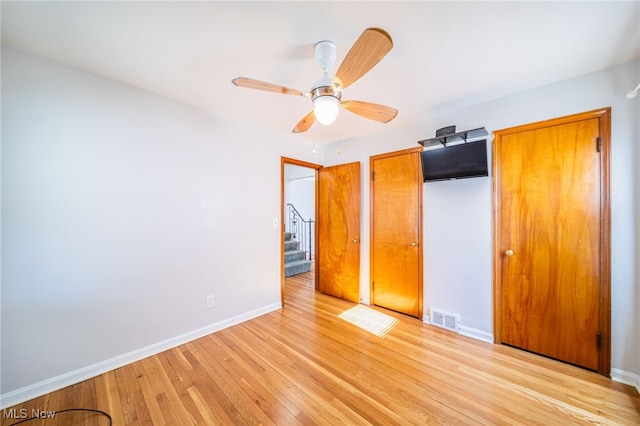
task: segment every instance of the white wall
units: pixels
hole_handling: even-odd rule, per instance
[[[285,203],[292,203],[305,220],[315,220],[315,170],[310,168],[289,164],[285,164]]]
[[[282,155],[316,163],[322,162],[297,138],[230,121],[128,86],[2,46],[2,190],[1,387],[3,407],[24,400],[219,328],[280,307],[280,227],[273,227],[273,219],[280,216],[280,159]],[[205,309],[205,296],[215,294],[215,308]]]
[[[422,122],[369,137],[346,141],[325,148],[326,166],[361,160],[363,182],[368,182],[369,156],[416,146],[417,141],[434,136],[437,128],[454,124],[461,130],[485,126],[490,131],[610,106],[612,110],[611,202],[612,210],[612,374],[618,380],[636,384],[640,377],[640,233],[640,97],[629,101],[624,94],[638,84],[640,76],[640,61],[627,64],[470,107],[427,118]],[[461,327],[466,333],[482,339],[492,339],[492,249],[491,245],[492,213],[491,177],[424,184],[424,310],[432,306],[461,314]],[[363,249],[361,253],[361,293],[364,300],[369,300],[369,250]],[[362,215],[362,248],[369,247],[369,211],[364,207]],[[362,206],[369,206],[369,185],[362,185]],[[403,105],[397,105],[401,115]]]
[[[312,258],[315,258],[315,169],[300,166],[292,164],[285,164],[285,197],[284,216],[285,230],[293,232],[289,223],[287,204],[292,204],[305,221],[312,221],[310,224],[298,223],[297,228],[298,236],[295,238],[302,243],[300,249],[305,250],[310,250],[312,254]],[[308,234],[308,238],[304,236]]]
[[[290,197],[289,202],[295,206],[295,207],[305,220],[315,220],[315,178],[307,178],[305,179],[298,179],[289,182],[290,186]]]

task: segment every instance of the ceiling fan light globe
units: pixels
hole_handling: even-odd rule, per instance
[[[330,95],[318,96],[320,97],[315,98],[314,103],[314,114],[317,121],[324,125],[329,125],[333,123],[337,117],[339,112],[339,100],[335,97]]]

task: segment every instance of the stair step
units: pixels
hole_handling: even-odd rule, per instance
[[[306,252],[302,250],[292,250],[290,251],[286,251],[284,255],[284,260],[285,264],[287,264],[296,261],[302,260],[306,260]]]
[[[293,250],[297,250],[299,246],[299,242],[294,240],[289,240],[291,241],[285,241],[284,246],[284,248],[285,252]]]
[[[290,232],[285,232],[284,235],[284,241],[290,241],[292,238],[292,233]]]
[[[287,277],[303,273],[310,271],[312,262],[311,260],[300,260],[285,264],[285,277]]]

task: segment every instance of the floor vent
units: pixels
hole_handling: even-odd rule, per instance
[[[431,308],[431,316],[430,320],[431,324],[437,326],[459,333],[459,315],[443,311],[437,309]]]

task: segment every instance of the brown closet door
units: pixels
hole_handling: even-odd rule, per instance
[[[371,300],[373,304],[419,318],[422,316],[422,198],[423,182],[421,176],[420,148],[371,157],[371,279],[372,283]]]
[[[504,343],[594,370],[600,370],[602,334],[608,326],[601,323],[610,309],[600,302],[607,291],[603,274],[602,244],[608,244],[603,238],[603,214],[607,214],[602,198],[604,193],[601,142],[601,121],[599,117],[581,116],[570,121],[498,132],[494,141],[495,171],[498,201],[496,263],[501,293],[496,295],[500,307],[500,341]]]
[[[318,290],[323,293],[354,302],[360,302],[359,279],[360,247],[360,162],[321,168],[318,172],[318,197],[317,201],[318,221],[317,225],[318,235],[317,277],[318,281]]]

